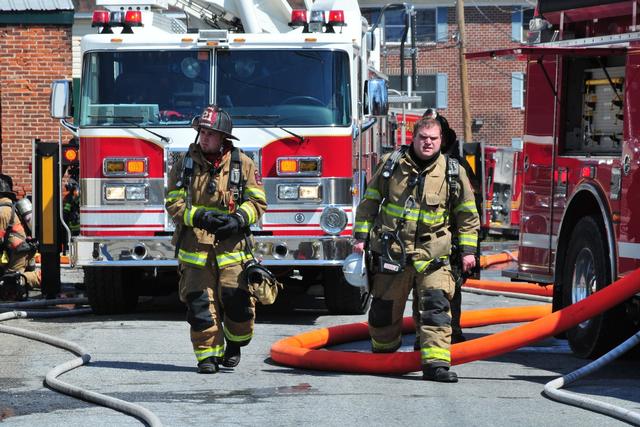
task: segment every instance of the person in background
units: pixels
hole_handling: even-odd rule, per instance
[[[18,201],[13,188],[13,181],[11,177],[0,173],[0,240],[2,244],[2,253],[0,257],[0,269],[2,273],[0,280],[0,300],[18,301],[27,299],[29,289],[41,288],[41,272],[35,268],[34,257],[38,247],[31,239],[29,226],[32,213],[31,204],[27,198]]]

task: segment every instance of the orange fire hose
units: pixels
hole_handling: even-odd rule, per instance
[[[314,350],[320,347],[369,338],[366,322],[362,322],[315,330],[283,339],[273,344],[271,348],[271,357],[277,363],[294,367],[320,370],[375,374],[401,374],[421,370],[419,352],[399,352],[384,354],[333,351],[329,353],[325,350]],[[640,268],[630,274],[575,304],[525,324],[506,331],[453,345],[451,349],[452,364],[455,365],[488,358],[514,350],[520,347],[560,333],[594,316],[615,306],[640,291]],[[515,320],[509,322],[531,320],[543,314],[539,311],[535,312],[521,306],[515,310],[531,315],[529,319]],[[414,332],[413,320],[408,317],[403,320],[403,332]],[[473,315],[481,317],[495,314],[494,309]],[[462,327],[468,326],[466,316],[463,312]]]
[[[518,251],[514,251],[509,253],[505,252],[495,254],[487,255],[480,256],[480,267],[483,268],[493,265],[506,262],[513,261],[517,260]]]
[[[543,296],[553,296],[553,285],[542,286],[532,283],[510,282],[489,281],[485,280],[467,279],[464,284],[465,287],[499,291],[506,291],[516,293],[520,293]]]

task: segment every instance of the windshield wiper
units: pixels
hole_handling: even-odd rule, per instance
[[[168,144],[170,140],[169,138],[151,130],[139,124],[138,122],[145,118],[141,116],[127,116],[105,115],[89,115],[88,118],[121,120],[126,123],[133,125],[152,134],[157,137],[162,141]]]
[[[261,122],[275,127],[282,130],[298,139],[300,143],[304,143],[305,141],[304,137],[293,132],[285,128],[276,122],[276,120],[280,119],[281,115],[232,115],[232,118],[243,119],[251,119],[256,120]]]

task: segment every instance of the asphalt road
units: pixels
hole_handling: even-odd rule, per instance
[[[85,348],[92,356],[91,363],[63,375],[61,379],[71,384],[141,405],[155,413],[165,426],[231,425],[236,426],[277,425],[368,426],[372,425],[501,426],[595,426],[625,424],[606,416],[552,401],[542,395],[543,385],[549,381],[583,366],[587,362],[573,356],[564,341],[551,338],[500,356],[454,367],[461,380],[456,384],[441,384],[422,381],[419,373],[397,376],[362,375],[295,369],[274,364],[269,357],[270,345],[281,338],[317,328],[366,320],[366,316],[330,316],[318,300],[309,301],[291,313],[279,314],[261,310],[258,314],[254,340],[243,352],[241,365],[235,369],[225,369],[214,375],[196,374],[184,312],[176,297],[145,299],[136,314],[121,316],[87,316],[45,320],[9,320],[2,325],[25,328],[73,341]],[[67,351],[12,335],[0,334],[0,423],[9,426],[139,426],[141,421],[128,415],[60,394],[42,385],[44,377],[53,367],[76,357]],[[640,367],[637,359],[619,360],[570,386],[570,391],[640,412]],[[464,293],[464,310],[485,308],[542,304],[524,300]],[[469,339],[512,327],[508,325],[466,330]],[[355,342],[340,346],[339,350],[368,351],[368,342]],[[406,335],[402,351],[412,351],[413,335]],[[65,271],[63,276],[67,283],[79,280],[77,274]],[[485,277],[496,278],[496,270],[484,272]],[[405,315],[411,315],[409,303]]]

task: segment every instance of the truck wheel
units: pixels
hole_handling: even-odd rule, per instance
[[[123,278],[123,272],[122,268],[107,267],[84,267],[84,281],[90,306],[95,314],[118,314],[131,312],[135,309],[138,299],[138,295],[134,285],[134,281],[125,284]]]
[[[605,253],[606,242],[594,217],[588,216],[579,220],[571,236],[566,258],[564,264],[562,297],[563,295],[563,308],[586,298],[611,283],[611,275]],[[619,340],[617,332],[624,321],[624,314],[619,306],[583,322],[566,332],[566,336],[573,352],[579,357],[588,358],[599,356],[612,347]]]
[[[367,288],[354,287],[348,284],[342,272],[342,268],[332,268],[323,273],[323,283],[325,298],[325,303],[329,311],[333,314],[364,314],[368,309],[371,301],[370,294]]]

